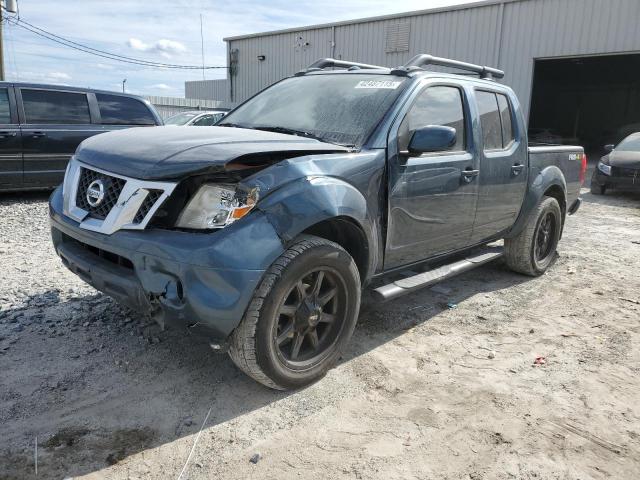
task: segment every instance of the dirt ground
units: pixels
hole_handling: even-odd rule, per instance
[[[242,375],[225,355],[215,355],[205,343],[172,331],[160,332],[146,320],[116,305],[65,270],[50,245],[45,194],[0,195],[0,479],[60,478],[113,479],[226,479],[249,478],[282,479],[637,479],[640,472],[640,195],[623,194],[595,197],[585,191],[583,208],[567,224],[556,264],[543,277],[532,279],[512,273],[499,263],[486,266],[445,283],[382,306],[365,303],[349,352],[324,380],[299,392],[271,392]],[[546,363],[534,366],[535,357],[544,357]]]

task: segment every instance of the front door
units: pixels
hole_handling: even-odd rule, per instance
[[[23,184],[23,163],[21,137],[21,132],[18,123],[17,112],[15,105],[12,88],[6,87],[0,88],[0,190],[9,189],[21,188]]]
[[[473,153],[473,137],[466,93],[462,87],[454,84],[432,84],[423,88],[414,98],[396,130],[392,127],[389,145],[389,198],[387,240],[385,259],[385,270],[424,260],[429,257],[463,248],[469,244],[473,225],[476,205],[478,160]],[[419,156],[409,156],[402,153],[406,151],[412,134],[417,129],[429,125],[444,125],[456,128],[456,143],[445,151],[427,153]]]
[[[520,210],[526,190],[528,169],[527,160],[527,146],[523,139],[524,126],[517,123],[514,113],[517,104],[515,99],[511,99],[504,93],[476,89],[475,94],[480,120],[483,142],[482,155],[478,180],[479,191],[476,218],[472,238],[474,244],[495,236],[513,226]]]
[[[101,126],[92,124],[87,93],[37,88],[19,88],[22,106],[23,124],[22,128],[24,159],[24,187],[54,187],[62,182],[67,163],[81,141],[103,130]]]

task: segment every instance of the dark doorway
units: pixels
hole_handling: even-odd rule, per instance
[[[640,54],[613,55],[536,60],[535,66],[529,125],[530,141],[534,143],[561,143],[582,145],[588,153],[600,154],[605,144],[616,143],[632,132],[640,131]]]

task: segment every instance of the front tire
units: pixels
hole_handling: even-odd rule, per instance
[[[278,258],[266,272],[242,320],[231,336],[229,354],[236,365],[249,376],[268,387],[281,390],[300,388],[318,380],[334,365],[351,336],[356,325],[360,304],[361,289],[359,273],[353,258],[339,244],[314,236],[301,236]]]
[[[533,276],[542,275],[552,263],[556,254],[556,249],[562,229],[562,214],[559,204],[555,198],[545,196],[537,206],[530,214],[524,229],[516,237],[505,239],[505,260],[510,269],[523,274]]]

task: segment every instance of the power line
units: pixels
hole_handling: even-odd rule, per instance
[[[26,21],[21,18],[17,18],[17,22],[25,25],[40,32],[45,35],[55,38],[59,40],[79,47],[88,50],[113,57],[120,58],[130,61],[169,67],[192,68],[200,69],[203,68],[225,68],[227,67],[211,66],[177,65],[151,61],[125,56],[94,48],[74,41],[58,35],[36,26]]]
[[[156,68],[167,69],[184,69],[188,70],[221,69],[229,68],[225,66],[212,66],[180,65],[149,61],[112,53],[94,48],[68,39],[52,33],[29,23],[17,17],[6,18],[7,23],[16,25],[32,33],[48,40],[78,51],[81,51],[88,54],[120,62]]]

